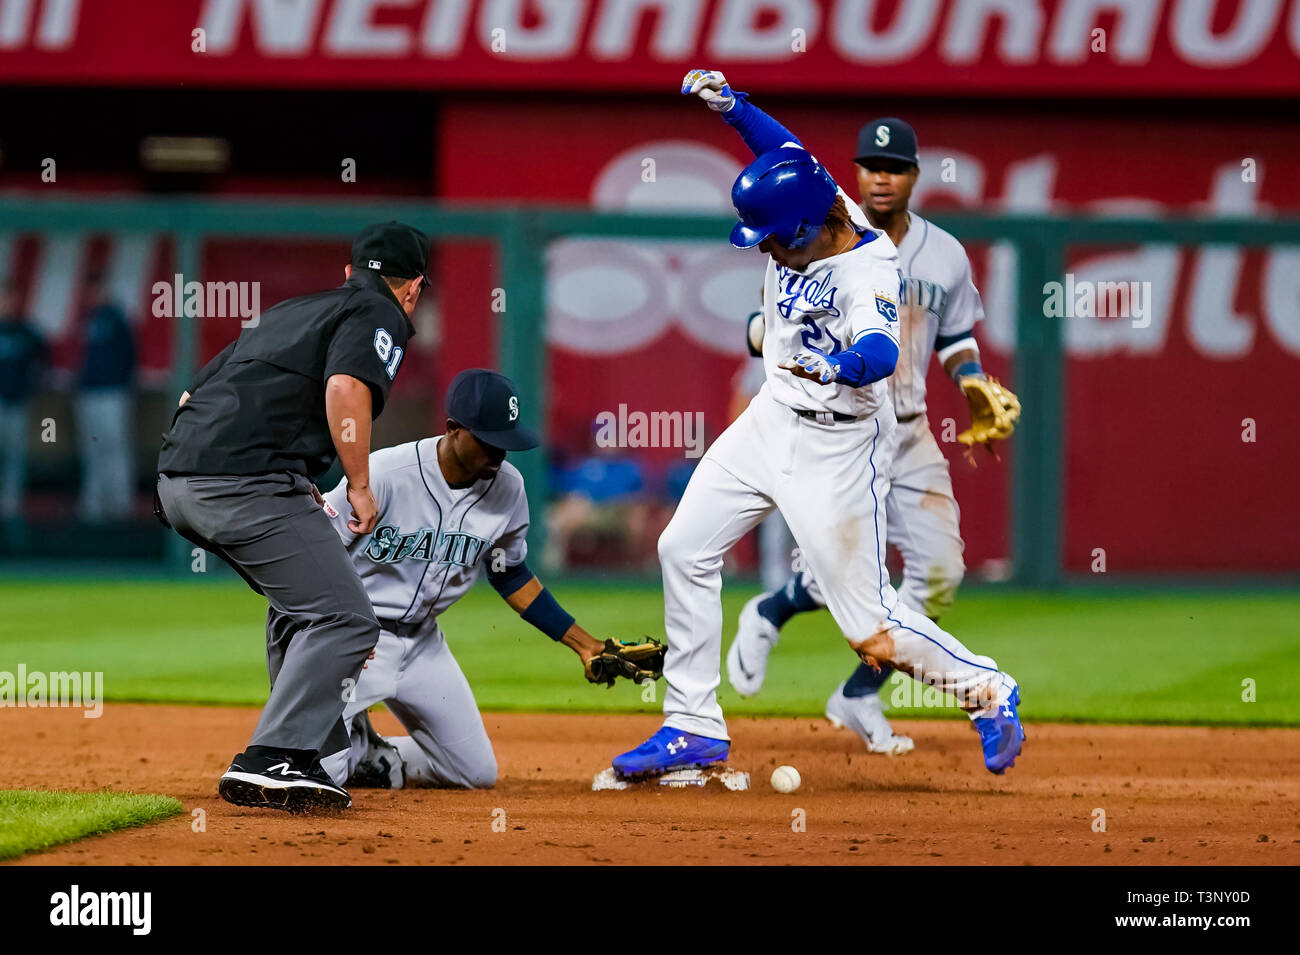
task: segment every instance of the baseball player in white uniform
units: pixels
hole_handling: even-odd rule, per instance
[[[935,622],[951,606],[965,571],[958,513],[947,462],[934,439],[926,414],[926,377],[932,352],[958,385],[968,378],[984,378],[973,328],[985,315],[966,252],[953,236],[908,209],[908,202],[920,168],[917,141],[912,127],[898,118],[881,118],[862,126],[855,157],[862,207],[872,225],[887,232],[898,248],[903,281],[899,315],[900,354],[895,372],[886,380],[899,425],[898,447],[889,470],[890,489],[886,502],[888,540],[903,556],[904,568],[900,602]],[[781,628],[793,615],[826,606],[813,575],[807,569],[795,574],[782,588],[753,597],[741,611],[737,634],[727,654],[728,679],[741,696],[752,696],[761,690],[770,652],[779,639]],[[878,691],[894,670],[886,665],[877,670],[860,663],[851,676],[834,690],[827,702],[826,715],[834,724],[855,729],[871,752],[897,755],[913,750],[912,739],[894,734],[881,705]]]
[[[477,788],[494,786],[498,765],[472,692],[445,639],[438,617],[468,591],[481,573],[521,617],[577,653],[591,679],[591,663],[606,647],[575,623],[525,565],[529,510],[522,476],[505,458],[507,451],[536,448],[538,435],[519,421],[519,401],[512,382],[495,372],[473,368],[456,375],[448,390],[446,434],[372,452],[369,475],[379,513],[372,533],[356,535],[347,526],[346,480],[324,496],[324,507],[346,546],[382,629],[372,656],[354,687],[345,687],[345,720],[351,747],[322,759],[322,765],[338,785],[400,788],[404,785]],[[365,711],[377,702],[384,702],[410,734],[383,739],[372,730]]]
[[[737,178],[731,195],[740,220],[731,232],[732,245],[769,254],[763,295],[765,386],[704,456],[659,543],[668,645],[663,727],[641,745],[614,758],[613,769],[624,778],[644,778],[673,770],[706,766],[727,759],[731,745],[717,694],[721,663],[721,567],[724,554],[773,508],[780,508],[839,628],[864,663],[876,668],[890,664],[953,694],[978,729],[987,769],[999,774],[1013,763],[1023,744],[1017,683],[988,657],[974,654],[932,621],[900,601],[884,570],[888,481],[899,432],[885,382],[899,359],[898,314],[901,286],[898,252],[886,233],[874,227],[792,133],[733,91],[718,71],[692,71],[682,83],[683,94],[697,95],[736,129],[757,157]]]

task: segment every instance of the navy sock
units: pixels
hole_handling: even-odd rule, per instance
[[[894,671],[893,667],[886,664],[882,666],[879,672],[864,663],[860,663],[845,684],[843,694],[849,698],[856,698],[866,696],[878,692],[882,685],[887,681]]]
[[[792,617],[799,613],[819,609],[820,605],[812,598],[801,582],[800,575],[795,575],[785,586],[758,603],[757,612],[779,629]]]

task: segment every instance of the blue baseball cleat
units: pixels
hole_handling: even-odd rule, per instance
[[[665,725],[639,746],[614,758],[612,765],[617,774],[624,779],[638,779],[656,776],[675,770],[705,767],[726,760],[729,753],[729,741],[694,735]]]
[[[1020,753],[1026,736],[1016,710],[1020,700],[1018,686],[1012,692],[1008,699],[1000,703],[992,716],[974,718],[972,722],[980,737],[986,766],[989,771],[999,775],[1012,766]]]

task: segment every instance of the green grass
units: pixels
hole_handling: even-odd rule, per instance
[[[21,790],[0,790],[0,861],[91,835],[136,826],[182,812],[182,805],[177,799],[159,795],[142,795],[115,793],[76,793]]]
[[[1300,726],[1300,594],[1292,592],[1070,592],[1050,594],[967,588],[944,624],[975,651],[991,655],[1021,682],[1026,717],[1041,720]],[[265,602],[236,582],[94,581],[0,583],[0,669],[103,671],[107,699],[261,704],[266,698],[262,627]],[[609,691],[585,684],[573,656],[519,620],[489,588],[480,584],[444,617],[444,629],[482,707],[488,710],[657,711],[657,704],[641,700],[642,689],[624,683]],[[766,687],[754,700],[739,700],[723,679],[722,702],[728,713],[819,715],[828,692],[854,667],[855,659],[823,611],[792,620],[772,658]],[[655,587],[555,583],[552,588],[562,603],[593,634],[625,638],[662,634],[662,597]],[[752,591],[738,585],[725,588],[726,645],[740,607]],[[1242,701],[1245,679],[1255,680],[1256,702]],[[911,716],[954,716],[949,708],[907,712]]]

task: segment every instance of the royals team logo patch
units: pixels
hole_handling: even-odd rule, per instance
[[[898,318],[897,303],[889,296],[884,292],[880,290],[875,290],[875,296],[876,306],[880,314],[885,318],[887,322],[896,322]]]

